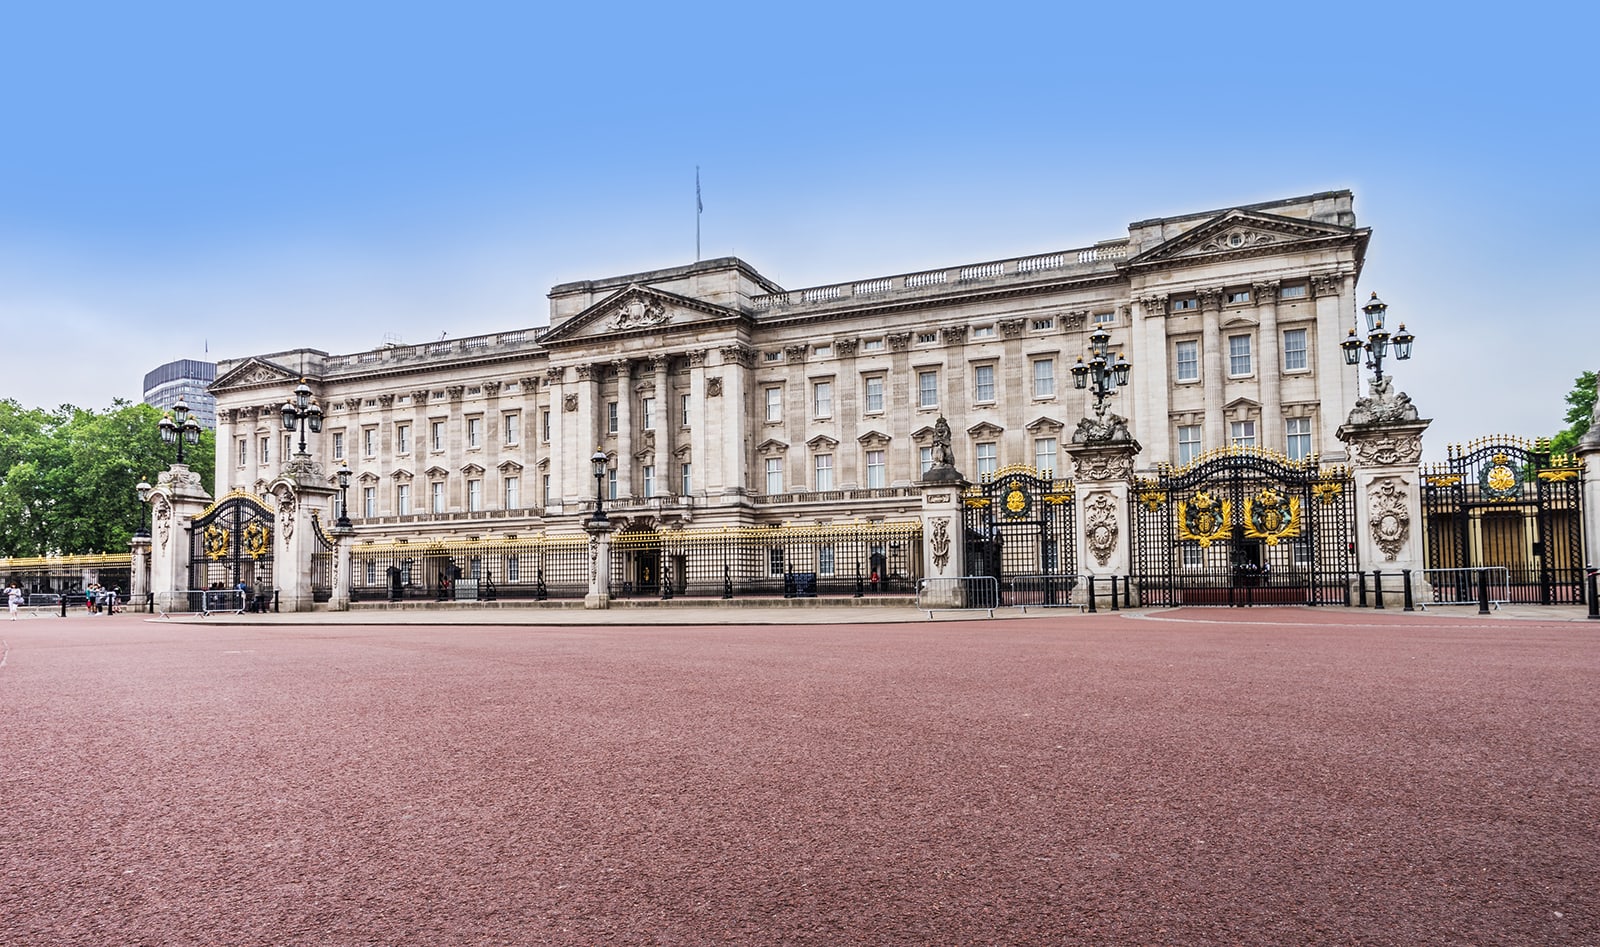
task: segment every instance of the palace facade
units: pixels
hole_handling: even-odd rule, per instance
[[[1357,369],[1346,366],[1339,345],[1357,315],[1357,288],[1370,231],[1357,225],[1350,191],[1334,192],[1132,223],[1125,234],[1087,247],[786,291],[736,257],[558,286],[550,292],[549,326],[340,355],[305,348],[219,362],[217,373],[217,494],[264,491],[298,445],[280,422],[280,407],[303,377],[322,404],[325,421],[308,448],[330,481],[341,462],[350,467],[349,512],[361,539],[490,537],[577,531],[599,492],[622,527],[758,525],[896,520],[917,515],[920,477],[932,463],[936,420],[948,419],[956,468],[971,481],[1017,463],[1067,476],[1065,447],[1090,408],[1088,393],[1074,388],[1071,370],[1101,328],[1132,366],[1130,380],[1109,402],[1142,446],[1139,468],[1185,463],[1209,448],[1247,444],[1297,458],[1344,459],[1335,432],[1357,399]],[[607,457],[599,479],[590,461],[597,450]]]

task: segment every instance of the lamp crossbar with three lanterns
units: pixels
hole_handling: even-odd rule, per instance
[[[294,390],[292,398],[280,408],[284,430],[292,432],[299,426],[298,455],[307,455],[306,430],[308,424],[312,433],[320,433],[322,429],[323,410],[313,396],[304,378]]]
[[[1399,324],[1399,331],[1391,335],[1385,327],[1386,306],[1373,291],[1369,302],[1361,308],[1366,320],[1367,336],[1365,342],[1358,337],[1356,328],[1352,327],[1340,346],[1344,353],[1346,364],[1354,366],[1360,362],[1362,353],[1366,352],[1366,367],[1374,372],[1374,383],[1380,383],[1383,378],[1383,361],[1391,346],[1396,360],[1408,360],[1411,356],[1415,336],[1407,331],[1404,322]]]
[[[1094,409],[1097,418],[1105,418],[1105,399],[1112,393],[1114,388],[1125,386],[1128,382],[1132,364],[1120,353],[1111,356],[1109,346],[1111,335],[1105,328],[1099,328],[1088,337],[1091,344],[1090,357],[1086,363],[1081,355],[1071,370],[1075,388],[1081,390],[1090,389],[1095,399]]]
[[[172,407],[172,413],[163,415],[158,425],[162,439],[166,444],[177,444],[176,464],[185,464],[184,443],[192,445],[199,443],[201,432],[200,424],[192,414],[184,398],[180,395]]]

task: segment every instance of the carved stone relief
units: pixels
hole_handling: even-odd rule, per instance
[[[1000,320],[998,324],[1003,336],[1008,339],[1020,337],[1024,331],[1025,321],[1020,319],[1007,319],[1005,320]]]
[[[836,339],[833,344],[838,357],[845,358],[855,357],[857,353],[859,343],[858,339],[850,338],[852,339]]]
[[[720,397],[723,392],[723,379],[719,376],[715,376],[707,379],[706,390],[707,397]]]
[[[294,492],[288,486],[280,486],[276,493],[278,503],[277,516],[279,529],[286,540],[292,537],[297,503]]]
[[[1085,536],[1087,547],[1101,567],[1106,566],[1116,550],[1119,531],[1116,499],[1108,492],[1097,492],[1085,500]]]
[[[173,508],[163,494],[156,494],[152,504],[152,517],[160,549],[165,549],[170,535],[173,517]]]
[[[663,304],[658,300],[647,300],[635,298],[623,302],[611,315],[611,324],[614,329],[621,330],[652,327],[667,322],[669,317]]]
[[[568,393],[563,396],[563,410],[567,412],[577,412],[579,401],[577,393]]]
[[[1082,481],[1100,481],[1126,480],[1131,477],[1133,468],[1133,453],[1124,451],[1090,452],[1073,456],[1074,466],[1074,479]]]
[[[1422,451],[1422,440],[1420,434],[1404,434],[1383,433],[1374,435],[1352,437],[1349,441],[1352,458],[1356,464],[1364,466],[1414,465],[1419,462]]]
[[[910,333],[889,333],[887,337],[891,350],[895,352],[904,352],[909,344],[911,336]]]
[[[1402,392],[1393,392],[1391,378],[1386,377],[1370,385],[1369,395],[1358,399],[1348,418],[1348,424],[1357,425],[1379,422],[1414,421],[1418,419],[1419,415],[1409,396]]]
[[[942,571],[948,566],[951,542],[948,532],[950,517],[937,517],[932,519],[933,531],[931,542],[931,547],[934,563],[937,569]]]
[[[1408,506],[1408,493],[1405,480],[1391,476],[1375,483],[1369,493],[1368,507],[1371,534],[1375,543],[1389,561],[1395,560],[1408,539],[1411,522]]]

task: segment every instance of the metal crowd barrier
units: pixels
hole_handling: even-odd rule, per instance
[[[248,600],[247,594],[237,589],[205,589],[203,590],[188,590],[178,593],[172,605],[159,613],[161,618],[168,618],[172,614],[194,614],[204,617],[216,612],[231,612],[237,614],[244,614]]]
[[[925,612],[930,619],[939,611],[985,610],[992,619],[995,608],[1000,607],[1000,593],[998,580],[991,576],[961,576],[963,577],[922,579],[917,584],[916,607]]]
[[[1029,608],[1086,608],[1085,593],[1079,590],[1084,585],[1082,577],[1075,575],[1023,575],[1006,577],[1003,584],[1001,605],[1018,608],[1025,612]]]
[[[1496,608],[1511,601],[1508,567],[1487,567],[1434,569],[1423,570],[1423,575],[1432,588],[1432,598],[1425,604],[1440,605],[1477,605],[1480,601],[1480,573],[1484,574],[1488,603]]]

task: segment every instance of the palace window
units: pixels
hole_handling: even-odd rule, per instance
[[[404,454],[410,454],[410,424],[397,424],[395,429],[396,449],[397,453]]]
[[[515,554],[510,554],[505,559],[505,579],[507,583],[515,583],[520,581],[520,561],[519,556]]]
[[[884,339],[874,339],[864,340],[862,344],[862,350],[868,352],[875,352],[884,350]]]
[[[1251,294],[1249,290],[1234,290],[1226,293],[1225,299],[1228,304],[1245,304],[1251,302]]]
[[[618,499],[619,493],[619,479],[617,467],[613,466],[607,469],[606,487],[607,499],[614,500]]]
[[[1248,376],[1252,372],[1251,357],[1251,338],[1247,335],[1234,335],[1228,337],[1229,355],[1229,374],[1233,377]]]
[[[680,423],[682,427],[686,428],[690,427],[690,413],[691,397],[689,393],[685,393],[680,395]]]
[[[258,450],[258,463],[262,465],[270,463],[270,454],[271,436],[264,436],[259,439]]]
[[[362,502],[363,516],[367,518],[371,518],[376,516],[376,487],[367,486],[362,488]]]
[[[1312,447],[1311,418],[1287,418],[1285,422],[1286,446],[1286,453],[1289,458],[1295,460],[1305,460],[1311,455]]]
[[[1256,447],[1256,422],[1252,420],[1230,422],[1230,444],[1234,446],[1247,447]]]
[[[764,389],[765,419],[768,423],[780,422],[782,418],[782,390],[778,387],[768,387]]]
[[[765,493],[770,494],[784,493],[782,459],[774,457],[765,458],[764,466],[765,482]]]
[[[551,439],[551,411],[547,409],[541,411],[541,416],[540,420],[541,428],[541,441],[548,444]]]
[[[975,339],[988,339],[996,337],[996,327],[993,325],[987,325],[973,327],[971,336]]]
[[[1041,319],[1035,319],[1031,321],[1031,328],[1035,331],[1044,331],[1053,330],[1056,321],[1052,318],[1043,318]]]
[[[607,404],[607,432],[610,434],[617,434],[619,429],[619,409],[618,402],[610,400]]]
[[[519,488],[520,484],[519,477],[513,476],[506,476],[503,481],[504,489],[504,496],[503,509],[510,510],[517,509],[520,505]]]
[[[376,428],[367,428],[362,431],[363,439],[363,456],[368,458],[375,457],[377,453],[377,447],[378,433]]]
[[[922,408],[932,408],[938,406],[938,374],[936,370],[918,371],[918,405]]]
[[[1177,429],[1177,463],[1181,465],[1191,463],[1201,453],[1201,445],[1202,429],[1200,425],[1180,425]]]
[[[976,402],[992,402],[996,400],[995,377],[995,365],[979,365],[974,367],[974,374],[973,397]]]
[[[445,422],[441,421],[432,421],[430,425],[430,450],[437,452],[443,452],[445,445]]]
[[[823,546],[818,549],[818,573],[829,577],[835,573],[835,549],[830,546]]]
[[[517,445],[520,441],[520,414],[512,412],[503,415],[503,427],[505,438],[504,444],[511,446]]]
[[[935,332],[919,332],[916,336],[916,343],[924,345],[937,343],[939,335]]]
[[[884,399],[885,379],[882,375],[866,376],[864,380],[865,398],[864,396],[865,409],[866,413],[881,413],[884,409]]]
[[[655,485],[655,475],[656,469],[653,464],[648,464],[643,466],[642,470],[644,497],[652,497],[656,495]]]
[[[1304,298],[1307,294],[1307,286],[1303,284],[1286,285],[1279,288],[1279,299],[1282,300]]]
[[[467,484],[467,503],[469,511],[475,512],[482,510],[482,487],[483,483],[481,479],[468,479]]]
[[[814,407],[814,417],[819,418],[831,417],[832,411],[832,381],[818,381],[813,385]]]
[[[833,454],[821,454],[814,457],[815,467],[815,473],[814,490],[821,492],[833,490]]]
[[[1032,364],[1033,384],[1033,398],[1052,398],[1055,394],[1054,358],[1041,358],[1034,360]]]
[[[1043,437],[1035,439],[1035,466],[1041,473],[1052,472],[1056,469],[1057,441],[1055,437]]]
[[[885,452],[881,449],[866,451],[866,487],[870,489],[879,489],[886,486]]]
[[[1303,328],[1287,329],[1283,334],[1283,370],[1288,371],[1303,370],[1308,367],[1307,330]]]
[[[430,509],[432,513],[441,514],[446,511],[445,496],[445,483],[441,481],[433,481],[430,485]]]
[[[919,475],[926,476],[932,466],[933,462],[932,446],[924,446],[919,448]]]
[[[550,506],[552,499],[552,475],[548,474],[541,475],[541,494],[543,506]]]
[[[997,444],[993,442],[983,442],[976,445],[977,474],[981,477],[993,474],[998,468]]]
[[[481,446],[482,417],[473,417],[466,420],[466,429],[467,447],[474,449]]]
[[[1095,312],[1092,317],[1092,324],[1099,326],[1109,325],[1116,323],[1116,315],[1115,311]]]
[[[1175,353],[1176,381],[1195,381],[1199,379],[1199,369],[1198,352],[1199,342],[1194,340],[1178,341],[1175,345]]]
[[[680,464],[680,496],[688,496],[692,494],[692,464],[686,462]]]
[[[248,462],[248,439],[241,437],[237,439],[237,466],[242,467],[246,466]],[[335,459],[343,459],[343,434],[334,434],[334,443],[336,451]]]
[[[343,432],[337,432],[333,434],[332,443],[333,459],[342,461],[345,457],[345,436]],[[241,448],[239,465],[243,467],[245,460],[245,453]]]
[[[641,400],[641,430],[652,430],[656,429],[655,418],[656,399],[652,397],[648,397]]]
[[[1169,299],[1169,309],[1174,312],[1195,310],[1198,309],[1198,297],[1182,297]]]
[[[409,484],[398,484],[396,487],[396,513],[399,515],[408,515],[412,512],[411,505],[411,489]]]

